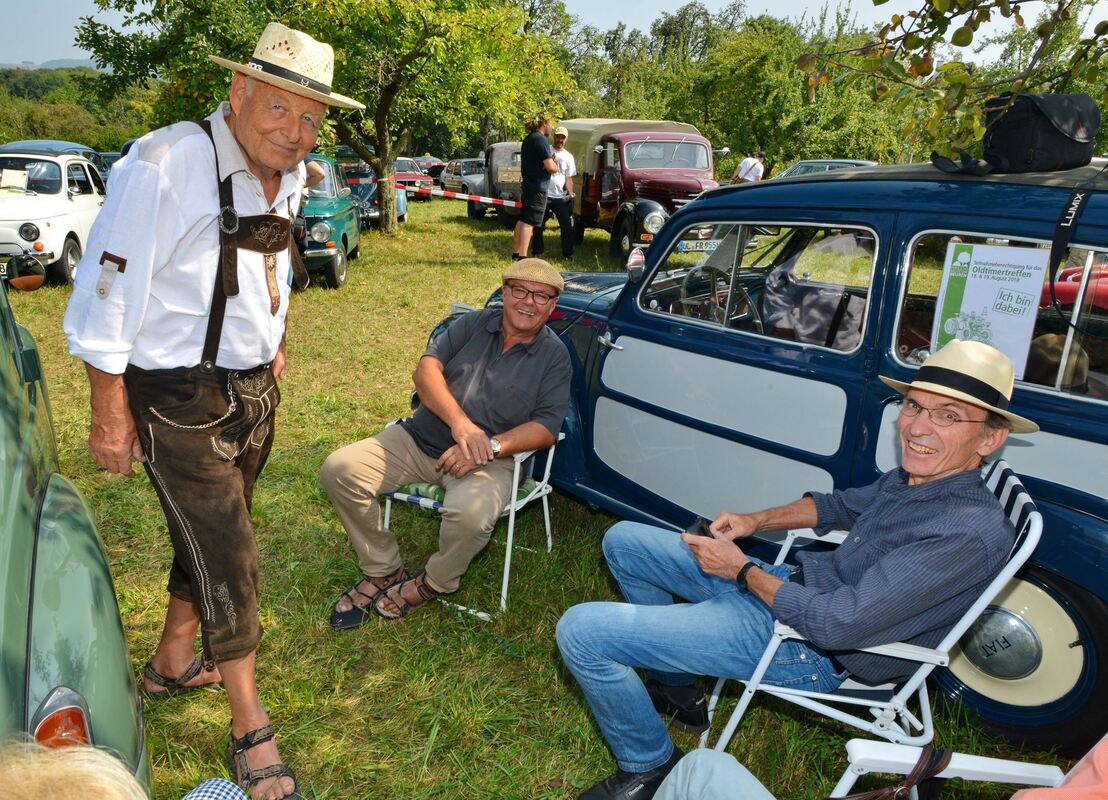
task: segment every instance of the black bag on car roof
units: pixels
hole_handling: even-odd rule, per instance
[[[933,152],[931,162],[943,172],[971,174],[1041,172],[1072,169],[1088,164],[1092,158],[1100,120],[1100,109],[1088,94],[1018,94],[1013,98],[1009,91],[985,102],[987,129],[984,138],[984,161],[977,161],[963,151],[960,165]]]

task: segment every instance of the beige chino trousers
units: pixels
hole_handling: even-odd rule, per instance
[[[381,509],[378,497],[408,483],[423,482],[440,484],[445,491],[438,551],[429,558],[425,567],[428,582],[435,591],[454,592],[474,556],[484,548],[510,494],[514,463],[512,458],[499,458],[457,479],[436,469],[436,459],[426,455],[400,425],[393,425],[375,436],[341,448],[327,458],[321,470],[321,480],[349,537],[364,575],[374,577],[392,574],[403,564],[395,535],[382,528]]]

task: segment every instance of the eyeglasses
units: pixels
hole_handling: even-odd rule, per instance
[[[969,423],[982,424],[985,420],[976,420],[962,419],[956,414],[948,410],[927,408],[909,397],[899,402],[900,412],[903,416],[911,418],[919,416],[921,412],[927,412],[933,424],[939,427],[950,427],[957,423]]]
[[[516,300],[523,300],[530,295],[536,305],[544,307],[549,304],[551,300],[556,299],[557,295],[539,291],[529,290],[522,286],[514,284],[505,284],[505,286]]]

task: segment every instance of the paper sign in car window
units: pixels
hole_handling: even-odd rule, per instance
[[[5,169],[0,172],[0,189],[12,189],[22,191],[26,190],[28,183],[28,174],[25,170]]]
[[[1005,353],[1013,362],[1016,379],[1022,378],[1039,304],[1049,253],[1046,249],[1031,247],[1012,247],[952,242],[948,244],[931,341],[933,352],[955,338],[975,340],[990,344]]]

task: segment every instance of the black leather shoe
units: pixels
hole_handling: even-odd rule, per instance
[[[710,727],[705,696],[700,690],[692,686],[666,686],[649,680],[645,686],[657,712],[674,726],[686,732],[697,734],[701,733]]]
[[[664,779],[684,754],[680,749],[675,747],[670,759],[664,764],[652,770],[644,772],[629,772],[619,769],[612,775],[591,787],[578,797],[578,800],[651,800]]]

